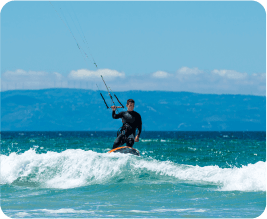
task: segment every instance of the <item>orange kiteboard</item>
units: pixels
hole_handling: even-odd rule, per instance
[[[139,151],[134,148],[127,146],[121,146],[123,147],[119,147],[111,150],[107,153],[122,153],[126,154],[129,153],[135,155],[140,156],[140,155]]]

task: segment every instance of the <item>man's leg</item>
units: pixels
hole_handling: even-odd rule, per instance
[[[113,149],[114,149],[121,146],[125,143],[124,136],[125,135],[119,134],[117,138],[116,138],[114,142],[112,150]]]
[[[132,147],[134,144],[135,143],[134,136],[132,133],[129,137],[128,135],[128,138],[126,140],[126,146]]]

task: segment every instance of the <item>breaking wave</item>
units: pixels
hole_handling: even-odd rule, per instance
[[[56,188],[65,189],[86,186],[96,184],[104,184],[120,182],[121,183],[146,181],[150,183],[162,181],[167,181],[198,184],[201,183],[216,186],[218,190],[227,191],[266,191],[266,163],[261,161],[254,164],[249,164],[240,168],[235,167],[231,168],[221,168],[217,166],[206,166],[204,167],[178,164],[168,161],[160,161],[150,158],[116,153],[112,154],[102,153],[97,153],[93,151],[86,151],[79,149],[69,149],[59,153],[50,151],[39,155],[33,148],[21,154],[12,153],[7,156],[1,154],[1,184],[10,184],[28,186],[37,186],[47,188]]]

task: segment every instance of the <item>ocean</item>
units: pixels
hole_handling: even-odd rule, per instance
[[[262,214],[266,206],[266,132],[159,132],[145,131],[141,133],[140,142],[135,143],[134,147],[140,151],[141,157],[128,154],[106,153],[111,149],[117,132],[91,132],[1,132],[1,208],[5,215],[12,218],[145,218],[192,218],[196,217],[207,218],[255,218]]]

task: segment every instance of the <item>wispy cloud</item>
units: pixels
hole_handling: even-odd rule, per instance
[[[60,73],[54,72],[55,73],[50,73],[38,71],[28,71],[28,72],[21,69],[19,69],[15,71],[8,71],[2,74],[2,80],[5,81],[24,82],[33,82],[52,81],[58,81],[63,79],[63,77]]]
[[[212,71],[212,74],[221,76],[223,79],[223,77],[229,79],[238,80],[242,80],[247,78],[248,76],[248,74],[246,73],[240,73],[236,71],[230,70],[218,70],[216,69]]]
[[[96,71],[93,71],[85,69],[79,69],[81,70],[74,71],[74,70],[70,72],[70,73],[68,76],[69,79],[74,80],[96,80],[100,79],[100,75],[101,75],[106,78],[104,79],[111,80],[118,78],[123,78],[125,77],[125,73],[116,71],[117,70],[105,69],[100,69]]]
[[[158,71],[153,73],[152,74],[151,76],[155,78],[167,78],[173,75],[163,71]]]
[[[115,70],[107,69],[100,69],[96,71],[86,70],[88,69],[73,70],[66,76],[56,72],[54,73],[40,72],[19,70],[13,71],[8,71],[2,74],[1,84],[2,90],[25,89],[64,88],[96,89],[96,83],[99,85],[100,89],[105,89],[104,85],[101,81],[100,75],[103,75],[109,86],[115,91],[138,90],[148,90],[177,91],[184,91],[200,93],[219,94],[241,94],[262,95],[266,95],[266,73],[256,73],[250,74],[239,72],[233,70],[219,69],[221,70],[215,69],[209,72],[204,71],[197,68],[192,68],[185,67],[178,69],[175,73],[171,73],[164,71],[157,71],[151,74],[135,75],[128,75],[123,72],[119,72]]]
[[[204,72],[200,70],[197,68],[193,68],[183,67],[181,68],[177,71],[177,75],[198,75],[203,73]]]

